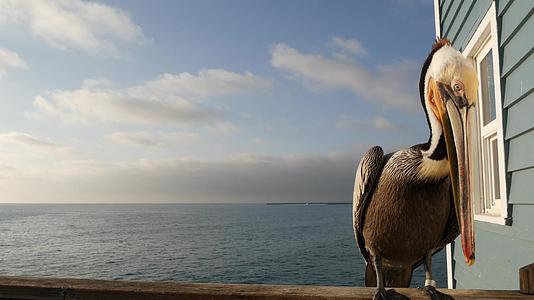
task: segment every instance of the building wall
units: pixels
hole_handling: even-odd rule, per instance
[[[511,226],[493,224],[485,222],[476,221],[476,262],[474,266],[469,267],[465,264],[459,240],[453,248],[453,265],[456,288],[518,289],[518,268],[534,262],[534,54],[534,0],[495,0],[497,11],[498,40],[499,46],[504,129],[508,200],[512,221]],[[489,0],[438,0],[439,5],[441,36],[449,39],[457,49],[464,50],[493,1]]]

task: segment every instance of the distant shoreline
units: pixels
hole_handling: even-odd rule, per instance
[[[352,204],[351,202],[268,202],[267,205],[347,205]]]

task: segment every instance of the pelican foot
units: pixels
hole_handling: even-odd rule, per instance
[[[409,298],[397,292],[393,289],[388,290],[382,289],[378,289],[376,293],[373,298],[373,300],[409,300]]]
[[[426,294],[429,295],[432,300],[452,300],[455,299],[450,296],[440,292],[436,290],[436,288],[432,286],[425,286],[424,291],[425,289]]]

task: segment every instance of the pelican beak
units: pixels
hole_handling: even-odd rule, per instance
[[[440,116],[444,134],[450,167],[450,175],[456,215],[460,230],[462,247],[466,263],[470,266],[475,263],[475,252],[474,217],[473,206],[469,188],[469,153],[468,149],[469,143],[470,109],[471,107],[464,95],[456,95],[449,85],[437,81],[432,83],[434,91],[435,103]]]

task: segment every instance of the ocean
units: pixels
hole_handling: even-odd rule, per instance
[[[353,235],[350,205],[277,205],[255,204],[45,204],[37,205],[1,204],[0,209],[0,276],[43,276],[122,280],[197,282],[363,286],[364,262],[357,249]],[[444,251],[434,255],[433,272],[439,287],[446,287],[446,267]],[[421,267],[413,273],[412,286],[423,286],[424,273]]]

